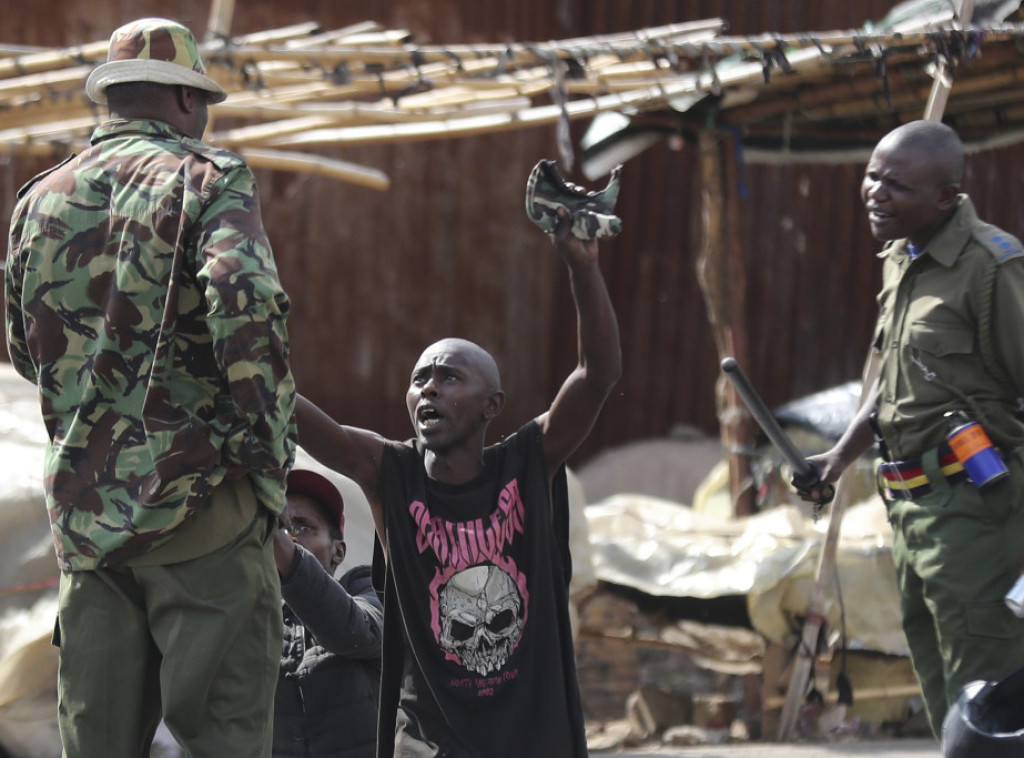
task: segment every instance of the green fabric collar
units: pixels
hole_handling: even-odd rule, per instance
[[[132,134],[138,134],[155,137],[161,137],[178,141],[187,136],[165,122],[152,120],[137,120],[119,119],[105,122],[96,127],[91,138],[91,143],[95,144],[100,141],[114,137]]]
[[[957,198],[957,207],[948,221],[921,251],[918,257],[928,255],[943,266],[950,267],[955,264],[977,224],[978,220],[973,204],[968,195],[961,193]],[[910,257],[907,247],[908,239],[900,239],[889,242],[877,256],[881,258],[890,257],[901,264],[905,263],[904,259]]]

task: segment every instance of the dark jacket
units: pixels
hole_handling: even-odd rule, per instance
[[[282,578],[284,640],[275,703],[273,746],[273,758],[371,758],[375,756],[383,617],[382,606],[371,585],[370,566],[355,566],[337,582],[308,552],[297,546],[296,557],[288,576]]]

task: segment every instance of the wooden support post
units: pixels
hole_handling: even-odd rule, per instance
[[[746,337],[745,276],[736,231],[740,211],[738,196],[738,171],[734,138],[726,132],[709,129],[701,132],[699,142],[702,189],[703,224],[703,246],[697,265],[697,273],[720,358],[732,355],[743,365],[749,354]],[[716,384],[716,400],[723,447],[729,462],[730,486],[735,515],[750,515],[754,510],[754,493],[749,456],[744,453],[754,447],[753,421],[728,380],[721,374]]]

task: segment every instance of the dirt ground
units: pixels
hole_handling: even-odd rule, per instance
[[[645,756],[658,756],[662,758],[752,758],[840,758],[844,756],[870,756],[874,758],[940,758],[942,749],[937,741],[929,739],[906,739],[879,741],[871,740],[825,743],[733,743],[724,745],[673,747],[654,745],[632,749],[609,751],[590,751],[594,758],[605,756],[617,758],[641,758]]]

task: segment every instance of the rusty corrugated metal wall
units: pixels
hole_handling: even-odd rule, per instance
[[[259,171],[264,217],[293,306],[293,366],[303,391],[341,421],[373,428],[392,438],[409,435],[403,399],[410,367],[425,344],[453,333],[481,342],[498,357],[510,403],[492,430],[502,435],[545,407],[575,359],[574,317],[563,268],[544,237],[526,221],[521,201],[526,176],[537,158],[556,156],[554,129],[542,128],[468,139],[335,151],[332,155],[386,170],[393,188],[384,194],[310,176]],[[741,228],[747,266],[752,364],[744,368],[770,405],[858,377],[870,336],[879,269],[856,195],[862,166],[744,165]],[[662,143],[626,165],[619,206],[626,231],[604,248],[604,264],[622,327],[626,373],[577,462],[621,442],[664,435],[679,423],[717,433],[713,387],[719,366],[695,272],[701,237],[700,184],[694,147],[675,152]],[[431,44],[563,38],[621,31],[701,18],[724,17],[734,34],[846,29],[883,17],[893,3],[883,0],[849,3],[844,0],[680,0],[673,2],[605,0],[521,0],[493,4],[476,0],[398,0],[356,4],[328,0],[238,1],[232,33],[247,33],[315,19],[330,29],[369,19],[413,32],[417,41]],[[169,13],[165,1],[38,0],[28,6],[2,0],[0,42],[52,46],[104,39],[112,28],[134,17]],[[1016,211],[1021,204],[1022,148],[1007,148],[972,158],[967,181],[982,214],[1021,237],[1024,229]],[[0,166],[0,206],[9,217],[16,187],[44,165],[14,159]],[[203,34],[210,2],[186,0],[173,5],[174,15]]]

